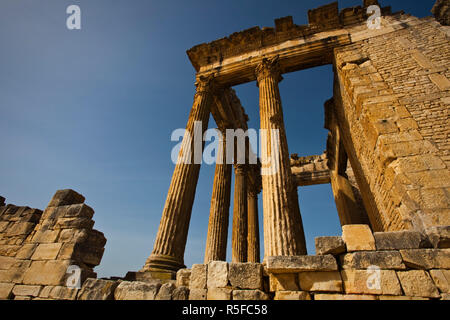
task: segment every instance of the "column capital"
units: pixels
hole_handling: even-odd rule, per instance
[[[256,67],[255,72],[255,73],[257,80],[257,85],[262,80],[268,77],[273,77],[277,82],[281,82],[283,79],[280,68],[279,63],[279,56],[274,56],[276,57],[268,58],[263,58],[263,59],[260,64]]]
[[[196,94],[203,93],[211,93],[217,90],[218,89],[216,84],[214,80],[215,80],[215,74],[211,73],[211,74],[197,76],[195,84],[196,88]]]

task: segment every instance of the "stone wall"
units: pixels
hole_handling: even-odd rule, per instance
[[[429,238],[423,233],[412,231],[382,232],[372,233],[368,225],[348,225],[343,227],[343,237],[324,237],[316,238],[316,256],[268,257],[265,264],[255,263],[229,263],[222,261],[213,261],[206,264],[194,264],[191,269],[182,269],[178,271],[176,280],[161,280],[149,279],[141,281],[105,280],[87,279],[77,299],[155,300],[440,300],[450,300],[450,227],[435,228],[433,237]]]
[[[81,283],[88,278],[97,277],[94,268],[100,263],[104,250],[106,239],[102,233],[93,229],[94,222],[92,218],[95,210],[84,204],[84,197],[72,190],[58,190],[44,211],[30,208],[4,204],[4,198],[0,198],[0,299],[76,299],[78,289],[67,288],[67,281],[71,275],[68,271],[69,266],[79,266]]]
[[[432,225],[450,225],[450,170],[450,152],[448,118],[448,108],[450,101],[450,29],[437,23],[433,18],[415,19],[407,28],[382,34],[335,50],[335,73],[334,106],[344,144],[362,194],[372,227],[375,231],[414,230],[423,230]]]

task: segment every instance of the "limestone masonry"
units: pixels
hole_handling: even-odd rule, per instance
[[[58,190],[44,211],[7,204],[0,196],[0,299],[127,300],[425,300],[450,300],[450,144],[449,140],[450,72],[450,0],[438,0],[432,10],[434,17],[419,18],[381,6],[377,0],[364,0],[362,6],[339,10],[337,2],[308,11],[309,25],[296,25],[291,17],[276,19],[274,28],[252,28],[212,42],[198,45],[186,51],[196,72],[196,92],[186,128],[193,135],[196,120],[206,130],[211,113],[221,133],[231,129],[248,130],[245,110],[232,87],[239,84],[255,81],[259,89],[261,129],[276,129],[279,134],[279,147],[272,150],[273,131],[269,131],[264,147],[276,153],[278,168],[269,174],[260,174],[271,168],[261,158],[257,164],[216,164],[204,264],[195,264],[188,270],[184,264],[184,255],[200,164],[179,163],[175,167],[153,249],[141,270],[108,279],[96,279],[95,267],[100,264],[106,242],[104,235],[93,228],[93,209],[84,203],[84,197],[73,190]],[[333,97],[324,102],[325,113],[324,126],[329,132],[324,154],[305,157],[290,153],[283,119],[282,100],[278,86],[283,74],[328,64],[332,65],[334,73]],[[308,255],[296,188],[331,183],[343,236],[316,238],[316,255]],[[380,29],[368,28],[367,8],[371,5],[380,5],[382,15]],[[231,202],[233,203],[231,262],[227,262],[226,253]],[[260,257],[259,218],[263,221],[264,256]],[[258,196],[261,192],[263,201],[262,216],[258,209]],[[235,176],[233,202],[230,198],[233,171]],[[194,147],[187,139],[183,148]],[[246,157],[253,151],[248,142]],[[74,280],[79,279],[80,287],[72,286]],[[220,155],[225,159],[227,155],[223,147]],[[227,144],[223,134],[222,147]]]

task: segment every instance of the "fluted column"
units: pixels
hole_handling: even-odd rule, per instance
[[[219,144],[218,158],[216,163],[210,211],[208,230],[204,262],[205,264],[211,261],[226,261],[227,237],[228,233],[231,183],[231,176],[232,164],[227,164],[226,157],[226,137],[225,132],[222,131],[221,137]]]
[[[284,256],[301,255],[306,253],[306,248],[300,224],[300,218],[298,206],[298,202],[293,201],[293,179],[291,171],[288,148],[284,124],[282,107],[278,84],[282,79],[277,57],[270,59],[264,59],[256,69],[256,73],[259,90],[261,129],[267,132],[267,140],[263,142],[266,154],[262,153],[262,174],[263,196],[264,228],[264,238],[265,256]],[[271,162],[267,163],[266,155],[271,158]]]
[[[259,230],[258,207],[258,193],[253,190],[249,190],[248,193],[248,254],[248,262],[260,263],[260,251]]]
[[[213,81],[212,77],[201,77],[196,83],[196,92],[186,128],[187,133],[184,137],[178,159],[186,159],[186,155],[190,149],[189,161],[178,161],[175,167],[162,215],[153,250],[142,271],[175,271],[184,267],[184,254],[188,231],[191,214],[198,178],[200,168],[199,159],[193,159],[196,153],[195,149],[201,147],[203,151],[204,143],[202,137],[208,125],[212,100]],[[201,143],[195,141],[194,134],[200,135]],[[198,128],[199,121],[202,127],[200,132],[195,132],[194,128]]]
[[[247,221],[248,217],[247,204],[247,180],[246,165],[237,164],[235,167],[235,183],[234,196],[233,215],[232,238],[232,262],[247,262],[247,238],[248,226]]]

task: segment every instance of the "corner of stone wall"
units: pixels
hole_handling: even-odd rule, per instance
[[[72,300],[76,298],[79,289],[67,287],[67,282],[80,276],[81,284],[88,278],[95,278],[96,274],[93,270],[100,262],[103,255],[106,239],[102,233],[93,229],[94,222],[92,218],[95,211],[84,203],[84,197],[72,190],[58,190],[44,211],[11,205],[4,205],[0,207],[0,299],[63,299]]]

